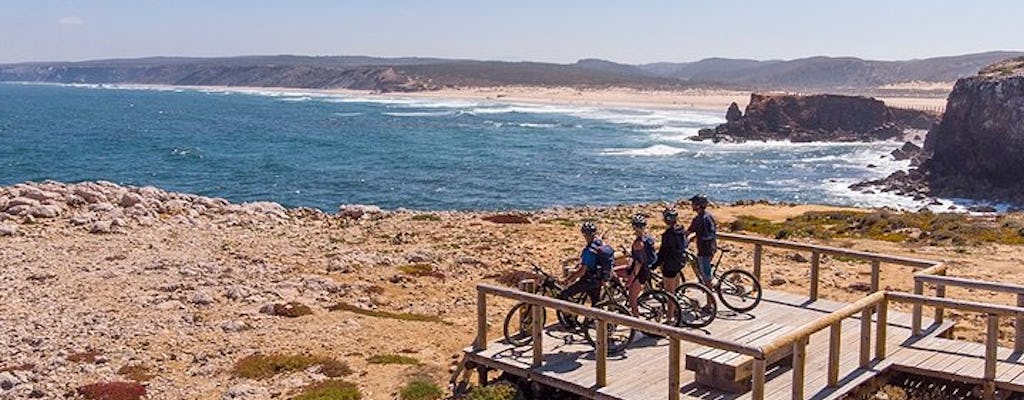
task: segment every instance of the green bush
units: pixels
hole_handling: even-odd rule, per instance
[[[513,400],[517,399],[519,393],[517,388],[510,384],[503,383],[499,383],[488,386],[477,386],[472,388],[466,397],[466,400]]]
[[[387,354],[385,355],[375,355],[367,359],[370,364],[393,365],[421,365],[420,361],[412,357],[394,354]]]
[[[434,214],[420,214],[413,216],[411,219],[414,221],[441,221],[442,219],[441,217]]]
[[[293,400],[358,400],[362,399],[362,395],[357,386],[353,383],[341,380],[329,380],[306,386],[299,395],[293,398]]]
[[[436,383],[425,380],[416,380],[411,382],[401,389],[399,393],[399,400],[434,400],[442,398],[444,396],[444,392]]]
[[[405,321],[428,322],[440,323],[446,325],[452,325],[452,323],[444,320],[437,316],[409,313],[397,313],[364,309],[344,302],[340,302],[328,307],[328,311],[345,311],[355,313],[361,315],[380,318],[396,319]]]

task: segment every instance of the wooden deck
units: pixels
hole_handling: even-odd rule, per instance
[[[560,331],[553,324],[544,331],[544,365],[532,368],[532,347],[514,347],[501,340],[490,342],[486,349],[477,352],[466,348],[466,361],[509,373],[593,399],[651,399],[666,398],[669,361],[668,340],[652,338],[642,334],[622,355],[609,356],[607,367],[609,374],[607,386],[595,389],[595,351],[580,335]],[[827,367],[829,348],[829,334],[827,330],[812,335],[808,341],[804,391],[808,399],[834,399],[874,377],[893,364],[949,342],[959,342],[936,338],[952,326],[948,323],[931,327],[922,339],[903,347],[911,331],[911,314],[891,312],[888,316],[888,358],[859,369],[860,323],[858,317],[844,320],[842,328],[839,387],[827,388]],[[761,305],[749,314],[721,312],[715,322],[703,330],[708,336],[723,337],[768,324],[788,325],[795,328],[842,308],[848,304],[820,299],[811,303],[803,296],[780,292],[766,291]],[[751,393],[736,394],[712,389],[694,382],[694,372],[683,369],[681,376],[681,399],[751,399]],[[769,366],[765,387],[765,399],[790,398],[792,382],[789,366]],[[1024,366],[1019,364],[1002,363],[1002,371],[1008,376]],[[681,354],[698,349],[700,344],[681,342]],[[982,351],[973,353],[984,365],[984,345],[976,344]],[[963,368],[977,369],[976,361],[964,362]]]

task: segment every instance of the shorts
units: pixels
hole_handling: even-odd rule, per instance
[[[651,279],[651,275],[650,268],[646,266],[639,266],[638,268],[639,270],[637,274],[635,274],[635,281],[643,285],[648,283]],[[629,271],[632,272],[634,271]]]
[[[675,268],[670,268],[666,266],[663,266],[663,272],[664,278],[668,279],[672,279],[677,277],[681,275],[682,266]]]
[[[699,270],[703,276],[704,280],[711,277],[712,269],[712,256],[697,256],[697,265]]]

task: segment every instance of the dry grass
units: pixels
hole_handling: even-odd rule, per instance
[[[76,363],[84,363],[95,364],[102,353],[94,350],[87,350],[87,351],[75,353],[70,354],[67,359],[68,361]]]
[[[136,382],[147,382],[153,379],[156,376],[147,367],[140,365],[125,365],[118,370],[117,373]]]
[[[332,306],[328,307],[328,311],[345,311],[372,317],[393,319],[406,321],[423,322],[430,322],[439,323],[447,325],[452,325],[452,323],[444,320],[437,316],[409,313],[396,313],[383,311],[379,311],[363,309],[347,303],[340,302]]]
[[[295,318],[312,314],[312,310],[307,306],[298,302],[288,302],[290,303],[274,304],[273,315],[281,316],[291,318]]]
[[[36,368],[35,364],[25,363],[26,364],[14,365],[6,367],[0,367],[0,372],[26,371],[32,371]]]
[[[329,377],[338,377],[352,374],[351,368],[345,363],[329,357],[306,355],[268,354],[270,355],[254,354],[244,357],[235,363],[232,374],[237,377],[253,379],[266,379],[281,373],[301,371],[313,366],[319,365],[323,374]]]
[[[422,379],[418,379],[409,383],[399,391],[399,400],[436,400],[444,397],[444,391],[435,383],[431,381]]]
[[[412,264],[410,265],[404,265],[399,267],[399,270],[404,274],[419,277],[431,277],[441,279],[447,278],[444,274],[435,270],[431,264]]]
[[[383,354],[371,356],[366,361],[371,364],[392,365],[421,365],[421,362],[417,359],[412,357],[394,354]]]

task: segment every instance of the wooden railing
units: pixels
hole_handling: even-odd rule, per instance
[[[914,295],[923,295],[924,284],[931,284],[936,286],[936,297],[945,298],[945,287],[950,286],[982,290],[993,292],[1016,294],[1016,306],[1024,309],[1024,285],[1002,283],[944,276],[945,272],[944,267],[939,274],[934,271],[922,271],[914,275]],[[1015,318],[1014,331],[1014,351],[1024,351],[1024,317],[1019,316]],[[915,335],[920,333],[919,311],[915,315],[914,324],[912,328]],[[944,317],[944,307],[935,305],[936,313],[936,320],[941,321]],[[914,303],[915,311],[920,309],[921,304]]]
[[[884,300],[880,304],[879,310],[884,310],[890,302],[898,302],[961,310],[961,311],[981,313],[987,315],[987,324],[985,344],[985,360],[983,376],[984,400],[990,400],[994,398],[995,386],[999,324],[1000,317],[1014,317],[1019,322],[1024,316],[1024,308],[949,299],[894,292],[886,292]],[[881,329],[885,324],[884,314],[880,312],[878,318],[878,325]],[[884,344],[885,336],[884,329],[878,339],[880,344]],[[875,354],[879,357],[885,357],[884,349],[879,353]]]
[[[750,356],[755,359],[755,368],[760,365],[760,372],[754,371],[755,393],[762,392],[762,397],[754,397],[759,400],[763,398],[765,354],[760,347],[715,338],[704,334],[652,322],[621,314],[614,313],[569,302],[512,289],[484,284],[478,284],[477,289],[477,336],[473,346],[473,351],[483,351],[487,345],[487,295],[493,295],[511,299],[532,305],[533,321],[543,321],[542,317],[548,308],[593,319],[597,322],[595,383],[597,388],[608,385],[607,362],[607,337],[605,333],[609,323],[626,326],[638,330],[663,336],[669,339],[669,376],[668,399],[679,400],[681,386],[680,381],[681,340]],[[532,325],[532,350],[533,354],[532,367],[538,367],[544,363],[543,345],[543,325],[538,323]]]
[[[852,258],[871,262],[871,269],[870,292],[874,293],[880,291],[880,276],[883,263],[920,268],[930,268],[942,264],[935,261],[872,253],[841,248],[800,243],[727,233],[719,233],[718,237],[723,240],[754,245],[753,273],[760,281],[762,277],[762,262],[765,246],[777,248],[811,252],[810,265],[809,297],[812,301],[819,299],[820,258],[823,254]]]

